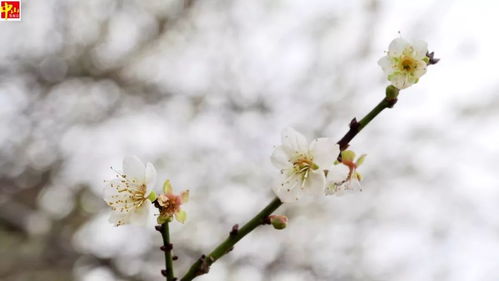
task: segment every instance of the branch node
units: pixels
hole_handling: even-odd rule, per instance
[[[156,208],[160,209],[161,207],[161,206],[158,201],[157,199],[152,202],[152,203]]]
[[[228,234],[231,236],[236,236],[238,234],[239,230],[239,226],[240,225],[237,224],[233,225],[231,232]]]
[[[205,274],[209,272],[210,268],[209,260],[212,261],[214,260],[210,257],[208,258],[204,255],[202,255],[199,260],[200,261],[200,265],[198,271],[197,270],[197,275],[201,275]]]
[[[161,232],[162,230],[162,225],[156,225],[155,228],[157,231]]]
[[[352,130],[356,130],[358,129],[360,125],[358,121],[357,122],[356,118],[353,118],[350,123],[349,126]]]
[[[387,99],[388,104],[387,105],[388,108],[391,108],[397,103],[398,99],[396,98],[392,99]]]
[[[163,270],[161,270],[161,274],[165,277],[167,277],[167,270],[165,269]]]
[[[265,225],[271,224],[270,216],[267,216],[263,218],[262,224]]]
[[[170,244],[167,244],[163,246],[160,247],[161,250],[165,252],[167,251],[171,251],[173,248],[173,244],[169,243]]]

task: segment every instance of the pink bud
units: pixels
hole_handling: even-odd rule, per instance
[[[285,216],[281,215],[272,215],[270,216],[269,217],[270,221],[274,228],[279,230],[283,229],[287,226],[288,220],[289,219]]]

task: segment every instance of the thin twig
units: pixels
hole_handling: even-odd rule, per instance
[[[386,90],[386,94],[385,98],[378,103],[365,117],[361,119],[358,123],[355,117],[350,123],[350,128],[348,132],[343,136],[341,140],[336,143],[340,145],[339,146],[342,151],[348,148],[350,142],[362,129],[382,111],[387,108],[391,108],[395,105],[397,101],[398,89],[392,86],[388,86]]]
[[[172,252],[173,246],[170,241],[169,224],[169,222],[166,222],[160,226],[156,227],[161,232],[163,240],[163,245],[161,248],[162,251],[164,251],[165,259],[165,270],[162,270],[162,273],[164,277],[165,275],[167,281],[175,281],[176,279],[174,275]]]
[[[226,240],[224,241],[218,246],[207,256],[203,255],[191,266],[189,270],[180,281],[186,281],[191,280],[200,275],[208,273],[210,265],[212,264],[221,257],[232,250],[235,244],[245,236],[259,226],[266,223],[266,218],[276,210],[282,203],[279,198],[275,197],[267,206],[248,222],[240,228],[236,225],[234,225]]]

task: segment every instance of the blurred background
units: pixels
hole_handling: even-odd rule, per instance
[[[108,223],[109,210],[102,199],[103,181],[115,176],[110,166],[120,169],[124,155],[135,155],[157,166],[160,182],[169,177],[177,191],[190,188],[192,199],[185,207],[189,215],[186,225],[174,224],[173,231],[176,271],[181,275],[194,260],[224,239],[233,224],[245,222],[273,198],[271,187],[279,178],[269,159],[274,146],[280,144],[280,129],[291,125],[311,139],[322,135],[340,139],[352,117],[362,118],[383,96],[387,83],[377,61],[400,31],[403,37],[424,39],[440,60],[415,86],[403,91],[395,108],[386,110],[351,142],[354,151],[369,154],[361,170],[365,177],[363,193],[285,205],[276,212],[290,217],[289,227],[280,232],[263,226],[238,243],[235,250],[212,266],[210,273],[195,280],[274,281],[315,280],[376,281],[467,280],[496,281],[499,277],[499,181],[497,177],[499,97],[497,18],[497,2],[484,0],[402,1],[277,0],[273,1],[77,0],[22,1],[22,22],[0,22],[0,280],[67,280],[90,281],[121,280],[163,280],[159,272],[163,267],[160,236],[153,228],[153,216],[148,227],[126,226],[117,228]]]

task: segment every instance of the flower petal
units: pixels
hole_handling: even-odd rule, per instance
[[[398,56],[402,55],[403,52],[405,48],[409,46],[409,43],[404,39],[400,37],[398,38],[393,39],[389,46],[389,50],[388,55],[393,57],[394,56],[398,57]]]
[[[117,213],[124,214],[128,213],[134,209],[134,202],[130,197],[131,193],[126,184],[124,179],[115,179],[107,183],[104,189],[104,199],[107,204],[111,207],[113,211]]]
[[[397,72],[390,76],[389,75],[389,80],[392,84],[394,86],[399,89],[405,89],[415,83],[413,82],[411,82],[411,80],[409,76],[399,72]]]
[[[175,219],[179,222],[182,223],[184,223],[187,217],[187,215],[185,211],[183,210],[178,211],[175,215]]]
[[[111,223],[116,226],[120,226],[122,225],[129,224],[130,222],[130,214],[128,213],[125,214],[112,212],[108,220]]]
[[[341,188],[341,186],[336,184],[332,182],[330,182],[326,185],[325,194],[327,196],[332,195],[339,196],[337,197],[342,196],[346,193],[345,190],[346,189]]]
[[[306,152],[308,147],[306,138],[300,133],[294,129],[289,127],[283,130],[281,135],[283,148],[288,154],[293,154],[302,153]]]
[[[343,164],[337,164],[339,165],[335,165],[329,170],[327,178],[328,183],[331,182],[341,182],[346,180],[348,176],[349,172],[349,168]]]
[[[388,75],[394,72],[393,62],[389,56],[384,56],[378,61],[378,65],[382,68],[383,72]]]
[[[326,182],[324,174],[322,170],[320,171],[310,173],[308,179],[307,178],[306,188],[308,189],[309,193],[315,196],[320,196],[324,195],[325,185]]]
[[[138,225],[144,225],[147,223],[150,209],[150,205],[148,202],[144,202],[141,206],[137,208],[131,213],[130,218],[130,223]]]
[[[273,190],[276,195],[281,201],[285,203],[292,202],[296,201],[300,199],[302,195],[301,182],[301,178],[296,175],[289,175],[283,182],[282,184],[273,188]]]
[[[336,142],[329,138],[319,138],[312,141],[310,145],[310,153],[313,159],[313,162],[319,166],[321,170],[329,169],[329,167],[333,165],[334,162],[337,158],[340,152],[339,146]]]
[[[189,200],[189,190],[187,190],[183,191],[180,195],[182,200],[182,203],[187,203]]]
[[[123,161],[123,172],[127,177],[128,179],[134,183],[142,184],[145,180],[145,167],[141,160],[138,157],[134,156],[127,156]]]
[[[291,165],[289,156],[283,148],[282,146],[278,146],[273,152],[271,157],[271,161],[274,166],[279,169],[283,169],[287,168]]]
[[[360,182],[357,178],[352,178],[349,183],[348,191],[349,190],[353,192],[356,191],[362,191],[362,186]]]
[[[414,50],[414,55],[416,59],[421,59],[425,58],[428,51],[427,42],[426,42],[422,40],[414,40],[412,46],[413,44]]]
[[[165,194],[169,194],[173,193],[173,190],[170,180],[169,181],[168,179],[164,181],[163,186],[163,191]]]
[[[425,74],[427,70],[427,64],[423,61],[418,61],[418,63],[415,71],[414,72],[414,77],[418,78]]]
[[[280,187],[278,188],[274,188],[274,192],[279,199],[284,203],[289,203],[297,201],[302,197],[303,193],[303,191],[299,188],[290,189],[290,190]]]
[[[148,192],[154,190],[154,185],[156,181],[157,176],[157,172],[153,164],[148,162],[145,169],[145,182]]]
[[[363,154],[356,160],[355,165],[356,163],[357,167],[361,166],[364,162],[366,157],[367,157],[367,154]]]
[[[349,168],[344,165],[336,165],[333,169],[328,176],[328,180],[326,186],[326,192],[325,190],[326,195],[332,195],[341,196],[345,194],[358,191],[363,191],[359,180],[354,176],[349,179],[348,176],[349,172]],[[354,170],[353,173],[357,173]]]

